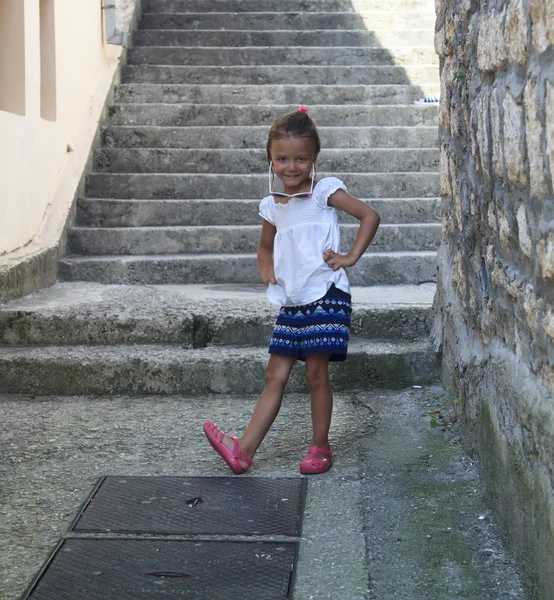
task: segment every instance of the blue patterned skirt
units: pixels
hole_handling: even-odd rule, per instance
[[[330,361],[345,361],[348,347],[351,312],[351,295],[332,285],[326,294],[320,299],[310,304],[290,307],[281,307],[271,339],[269,349],[270,354],[295,357],[300,360],[304,360],[308,357],[315,354],[330,354]]]

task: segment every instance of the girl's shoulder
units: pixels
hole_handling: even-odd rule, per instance
[[[275,225],[275,204],[273,196],[270,195],[263,198],[259,205],[259,215],[273,225]]]
[[[319,180],[314,188],[313,195],[316,203],[323,208],[333,208],[328,206],[328,198],[339,189],[341,189],[347,192],[347,188],[343,181],[336,177],[326,177]]]

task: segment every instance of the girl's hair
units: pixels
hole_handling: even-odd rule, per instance
[[[307,138],[311,139],[314,147],[315,154],[318,155],[321,149],[321,144],[319,135],[314,121],[307,113],[307,109],[301,105],[298,110],[284,115],[276,120],[272,125],[269,133],[266,148],[267,160],[269,164],[271,161],[270,151],[273,140],[290,137]]]

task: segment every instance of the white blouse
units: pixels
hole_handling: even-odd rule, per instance
[[[273,196],[267,196],[260,202],[259,215],[277,228],[274,244],[274,268],[277,284],[270,283],[267,290],[267,296],[272,303],[282,306],[297,306],[311,303],[324,296],[332,284],[346,293],[350,293],[350,286],[346,271],[342,268],[336,271],[326,264],[323,257],[325,250],[330,249],[340,254],[340,233],[338,224],[337,211],[327,203],[329,196],[339,189],[347,190],[345,184],[337,178],[329,177],[320,180],[314,187],[312,195],[308,198],[292,198],[285,204],[275,202]]]

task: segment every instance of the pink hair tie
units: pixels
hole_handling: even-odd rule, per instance
[[[302,105],[300,105],[297,112],[308,113],[308,110],[306,106]]]

